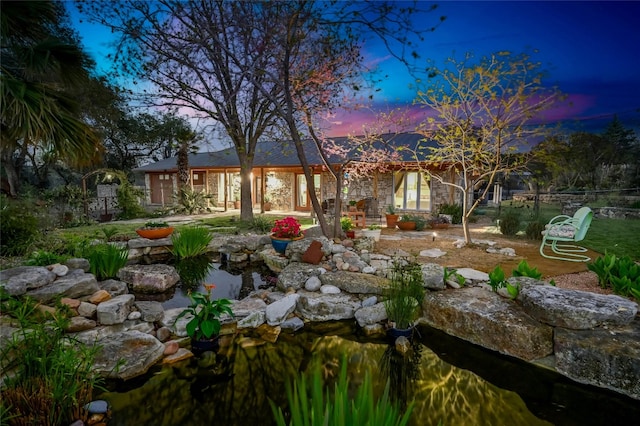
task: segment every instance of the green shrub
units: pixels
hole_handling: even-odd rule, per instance
[[[211,241],[213,237],[207,228],[200,226],[189,226],[181,229],[179,232],[172,234],[172,241],[173,247],[171,250],[172,253],[177,259],[197,256],[206,253],[208,245]]]
[[[454,203],[455,204],[444,204],[440,206],[438,210],[438,214],[442,214],[451,215],[453,224],[458,224],[462,223],[462,216],[463,212],[462,210],[462,206]]]
[[[353,395],[347,375],[346,360],[343,356],[339,377],[332,392],[326,387],[322,377],[321,367],[314,368],[310,383],[302,372],[293,383],[287,382],[286,391],[290,412],[289,421],[285,420],[284,411],[270,400],[271,409],[278,426],[322,426],[326,425],[337,426],[367,425],[372,426],[403,426],[407,424],[413,411],[414,403],[409,404],[404,413],[393,403],[389,395],[389,381],[386,385],[383,394],[378,398],[374,397],[373,385],[370,372],[366,372],[363,380]]]
[[[517,269],[512,270],[512,276],[517,277],[528,277],[540,280],[542,277],[542,273],[538,271],[537,267],[529,267],[527,260],[523,260],[518,264]]]
[[[28,266],[46,266],[62,262],[65,260],[65,257],[52,252],[41,250],[39,250],[32,253],[26,261],[25,264]]]
[[[248,225],[249,229],[259,233],[269,233],[274,225],[274,220],[267,216],[261,215],[255,215]]]
[[[535,240],[542,240],[542,230],[544,232],[546,223],[538,220],[534,221],[528,223],[525,232],[528,239]]]
[[[129,251],[127,246],[121,246],[105,243],[92,245],[85,249],[85,253],[84,257],[88,259],[90,264],[90,272],[95,275],[98,280],[104,280],[110,278],[116,278],[119,270],[127,264]]]
[[[425,292],[423,285],[423,278],[420,264],[412,261],[408,262],[404,260],[396,259],[393,263],[391,274],[391,282],[386,294],[387,298],[384,302],[385,309],[389,320],[395,322],[395,327],[399,329],[405,329],[410,327],[415,319],[419,309],[423,301]]]
[[[184,213],[190,215],[207,211],[209,211],[208,204],[208,200],[212,197],[203,191],[195,190],[188,186],[184,186],[179,190],[175,200],[178,207],[176,211],[180,213]]]
[[[63,312],[58,311],[45,322],[38,322],[36,302],[26,299],[5,299],[2,305],[2,311],[18,319],[20,330],[7,339],[0,353],[0,370],[15,373],[4,378],[2,394],[2,422],[14,417],[19,423],[8,422],[8,424],[57,425],[70,424],[79,419],[87,421],[89,414],[82,408],[92,400],[93,389],[100,386],[101,380],[92,367],[98,347],[89,348],[65,334],[64,330],[68,325],[68,319]]]
[[[32,213],[32,205],[26,202],[20,201],[10,200],[3,194],[0,198],[0,255],[7,256],[21,256],[27,253],[40,233],[38,225],[38,220]]]
[[[511,236],[516,235],[519,230],[520,222],[520,216],[517,212],[510,210],[500,216],[500,230],[503,235]]]
[[[612,288],[615,293],[625,296],[632,296],[640,301],[640,264],[636,263],[628,256],[617,257],[617,255],[606,253],[604,257],[600,257],[587,264],[588,269],[596,273],[602,288]]]
[[[143,191],[134,187],[125,177],[123,177],[117,189],[116,196],[117,194],[117,201],[120,211],[117,216],[120,219],[132,219],[142,217],[145,215],[145,210],[140,204],[140,200],[144,195]]]

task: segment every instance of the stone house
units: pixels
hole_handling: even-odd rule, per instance
[[[401,150],[401,160],[385,164],[384,171],[375,171],[370,177],[359,180],[346,178],[347,192],[343,194],[343,200],[367,200],[367,216],[383,216],[388,205],[394,205],[397,211],[403,213],[429,214],[443,204],[460,203],[460,196],[451,187],[443,185],[419,170],[415,159],[411,158],[410,150]],[[253,207],[262,210],[263,197],[273,210],[306,212],[312,210],[305,177],[292,142],[267,141],[258,143],[251,178]],[[210,196],[210,207],[226,210],[238,208],[240,181],[240,164],[234,147],[218,151],[197,153],[189,155],[190,184],[194,190],[203,191]],[[172,157],[135,169],[140,184],[144,183],[147,204],[153,206],[171,205],[177,186],[177,175],[176,158]],[[310,140],[306,142],[305,151],[314,176],[314,187],[319,200],[331,202],[335,198],[336,182],[323,163],[315,145]],[[424,137],[415,133],[381,135],[381,140],[394,147],[413,147]],[[452,173],[437,165],[432,168],[438,173]],[[330,167],[339,168],[338,159],[330,159]],[[334,138],[338,142],[346,138]]]

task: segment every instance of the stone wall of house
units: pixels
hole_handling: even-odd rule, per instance
[[[219,173],[207,172],[207,187],[208,193],[211,197],[209,200],[209,205],[215,207],[223,207],[223,202],[219,201],[221,197],[219,195],[220,190],[219,185]]]
[[[269,172],[267,176],[266,185],[266,193],[269,197],[272,204],[272,209],[277,210],[290,210],[294,208],[295,204],[294,196],[295,186],[295,175],[290,172]]]

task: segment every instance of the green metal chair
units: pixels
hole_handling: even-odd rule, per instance
[[[542,232],[543,237],[540,249],[540,253],[543,257],[547,258],[578,262],[586,262],[591,258],[581,253],[587,252],[587,249],[571,243],[575,243],[584,239],[591,223],[593,217],[593,213],[589,207],[582,207],[576,211],[573,217],[565,215],[558,215],[551,219]],[[552,254],[545,254],[544,249],[550,247]]]

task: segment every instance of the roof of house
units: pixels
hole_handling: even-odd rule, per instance
[[[253,167],[295,167],[300,166],[294,143],[290,141],[262,141],[257,144]],[[218,151],[189,154],[189,168],[230,168],[239,167],[240,163],[235,148],[232,147]],[[379,148],[387,144],[394,149],[402,146],[415,147],[419,141],[425,139],[422,135],[415,133],[390,134],[380,135],[380,140],[373,144]],[[177,164],[176,157],[172,157],[134,169],[135,172],[148,172],[171,171],[177,170]],[[303,141],[308,163],[312,165],[319,165],[323,163],[317,148],[311,139],[307,139]],[[400,150],[401,161],[415,161],[410,150]],[[338,164],[343,161],[336,157],[328,159],[331,164]],[[339,144],[349,138],[346,137],[331,138]],[[357,157],[358,153],[354,152],[351,159]]]

